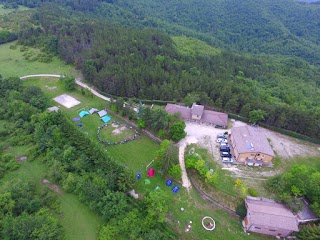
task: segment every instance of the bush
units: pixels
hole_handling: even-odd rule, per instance
[[[243,219],[245,218],[247,214],[247,210],[245,206],[245,202],[243,201],[237,206],[236,211],[237,215],[238,215]]]
[[[257,197],[258,195],[257,191],[253,188],[248,188],[248,194],[253,197]]]
[[[17,49],[17,45],[10,45],[9,48],[10,49],[14,50]]]
[[[168,172],[169,176],[170,176],[175,179],[180,180],[181,180],[182,174],[181,168],[179,164],[175,164],[177,165],[174,165],[170,168]]]

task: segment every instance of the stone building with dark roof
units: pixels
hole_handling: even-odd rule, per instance
[[[294,232],[299,232],[298,221],[296,217],[289,208],[284,205],[269,199],[253,197],[248,196],[245,200],[245,205],[247,209],[247,215],[243,221],[243,225],[246,231],[256,232],[257,233],[275,236],[282,237],[286,237],[290,235]]]
[[[240,163],[257,166],[270,165],[272,164],[272,160],[275,156],[275,155],[269,143],[267,138],[263,132],[259,128],[250,126],[243,126],[239,127],[234,127],[231,129],[230,140],[231,144],[234,154],[233,154],[237,162]]]
[[[179,113],[182,119],[186,121],[195,121],[201,123],[209,124],[214,125],[218,125],[223,127],[226,128],[228,124],[228,114],[224,113],[207,110],[204,110],[204,106],[200,105],[194,103],[191,108],[174,104],[167,104],[165,109],[167,113],[172,114]]]

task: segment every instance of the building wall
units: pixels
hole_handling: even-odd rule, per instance
[[[281,237],[285,237],[291,234],[292,232],[292,231],[284,229],[272,229],[265,226],[250,224],[250,221],[249,224],[247,228],[246,227],[247,231],[249,231],[254,232],[267,235],[277,236]]]
[[[261,160],[265,163],[268,164],[272,161],[273,157],[269,155],[264,154],[257,152],[252,152],[248,153],[241,153],[235,156],[238,156],[237,161],[242,162],[243,162],[247,159],[254,159]]]
[[[201,119],[201,115],[192,115],[192,119],[195,120],[200,120]]]

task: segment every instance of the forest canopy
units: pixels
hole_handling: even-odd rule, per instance
[[[25,13],[29,17],[20,25],[8,24],[8,28],[13,25],[20,44],[35,45],[47,52],[57,54],[67,63],[72,63],[83,72],[85,78],[98,88],[101,92],[120,97],[150,100],[181,101],[190,93],[199,96],[199,103],[248,118],[251,111],[260,110],[266,113],[263,123],[320,139],[320,127],[318,123],[320,116],[320,71],[318,65],[310,65],[297,50],[293,54],[281,53],[285,48],[280,48],[279,53],[292,56],[280,56],[261,54],[236,53],[209,45],[207,43],[233,50],[238,44],[223,44],[220,40],[214,43],[198,34],[187,34],[195,37],[176,36],[172,37],[164,33],[162,25],[141,24],[140,17],[152,10],[147,6],[140,11],[135,11],[137,18],[129,14],[127,10],[119,15],[118,10],[132,5],[121,0],[111,3],[95,1],[99,8],[89,9],[79,11],[73,7],[60,7],[52,2],[67,6],[71,1],[63,3],[56,1],[41,4],[39,11]],[[244,5],[238,7],[244,11],[256,8],[261,10],[261,6],[268,5],[265,11],[270,11],[277,17],[277,10],[272,9],[269,0],[264,0],[260,4]],[[266,37],[255,40],[259,46],[266,44],[274,45],[274,39],[281,39],[282,34],[269,37],[270,29],[266,29]],[[164,32],[179,34],[183,33],[174,27],[174,23],[167,24]],[[237,36],[248,36],[246,43],[252,41],[256,35],[246,33],[248,29],[244,27]],[[312,46],[311,42],[318,42],[317,37],[312,31],[308,34],[310,43],[302,46]],[[314,24],[313,14],[317,14],[317,9],[309,10],[310,24]],[[6,16],[6,22],[17,22],[15,14]],[[136,0],[137,5],[131,7],[134,9],[143,4],[159,4]],[[293,9],[297,8],[304,13],[303,6],[290,2]],[[214,1],[217,6],[226,3],[238,5],[230,1]],[[185,4],[179,3],[182,13],[190,7]],[[161,9],[169,3],[163,3],[155,17],[161,14]],[[263,52],[250,45],[251,50],[257,53]],[[203,5],[209,7],[202,11],[211,11],[211,5]],[[198,6],[210,3],[201,0]],[[259,22],[259,31],[266,26]],[[229,27],[227,23],[223,32],[227,32]],[[316,48],[312,48],[312,53],[317,54]],[[82,6],[86,6],[85,2],[77,2]],[[280,8],[284,7],[279,3],[275,3]],[[21,12],[18,19],[24,18]],[[115,6],[123,6],[114,10]],[[143,17],[147,22],[151,19]],[[110,14],[118,15],[111,18]],[[276,29],[277,25],[271,25]]]
[[[72,63],[83,72],[86,79],[96,86],[103,92],[122,97],[146,99],[172,100],[181,101],[189,93],[194,93],[200,96],[200,103],[213,106],[218,109],[248,117],[250,111],[260,109],[266,112],[264,123],[293,131],[319,139],[320,127],[317,123],[320,115],[320,79],[320,71],[318,67],[310,65],[299,57],[278,57],[241,55],[226,51],[212,49],[212,55],[201,54],[201,49],[210,49],[209,45],[200,41],[188,41],[182,49],[181,42],[187,42],[181,37],[172,38],[167,35],[152,29],[145,29],[141,30],[121,27],[112,24],[78,16],[72,11],[60,9],[54,5],[46,5],[33,15],[31,24],[21,28],[18,36],[20,44],[37,45],[48,51],[56,53],[68,63]],[[193,49],[189,55],[185,54],[186,48]]]

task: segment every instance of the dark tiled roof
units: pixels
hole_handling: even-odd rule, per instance
[[[235,142],[236,148],[238,151],[238,153],[245,153],[256,152],[269,155],[271,156],[275,156],[273,151],[264,133],[257,128],[256,127],[246,126],[242,126],[240,127],[235,127],[231,129],[231,135],[232,135]]]
[[[181,118],[185,120],[191,120],[191,109],[187,107],[173,104],[167,104],[165,109],[167,113],[172,114],[172,115],[176,113],[180,113]]]
[[[195,104],[194,102],[191,108],[191,114],[194,115],[202,116],[203,115],[204,107],[205,106]]]
[[[228,114],[224,113],[207,110],[204,110],[204,112],[201,120],[204,122],[208,122],[209,123],[223,126],[227,126],[228,124]]]
[[[228,115],[225,113],[217,112],[208,110],[204,110],[203,111],[204,107],[200,105],[195,105],[198,106],[194,112],[191,108],[174,104],[167,104],[165,109],[169,114],[180,113],[182,119],[187,120],[191,120],[192,118],[192,114],[198,115],[199,112],[202,111],[201,123],[202,122],[218,125],[227,126],[228,122]],[[200,107],[202,108],[197,108]]]
[[[284,229],[294,231],[299,231],[297,218],[293,215],[292,211],[288,209],[285,205],[277,203],[272,200],[263,198],[247,197],[245,201],[247,206],[248,212],[250,212],[249,220],[250,218],[250,224],[265,226],[270,229],[274,228],[275,229]]]

